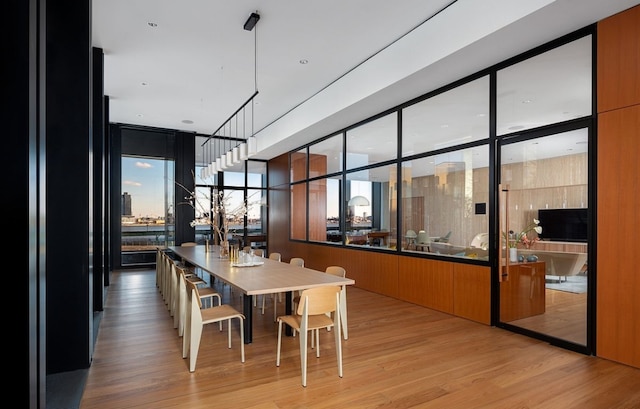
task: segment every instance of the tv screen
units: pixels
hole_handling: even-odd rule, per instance
[[[587,229],[588,221],[586,208],[565,209],[542,209],[538,210],[538,218],[543,231],[539,236],[542,240],[576,242],[587,242]]]

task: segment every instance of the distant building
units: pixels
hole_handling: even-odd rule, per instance
[[[123,192],[121,202],[122,216],[131,216],[133,215],[132,211],[131,200],[131,196],[127,193],[129,192]]]

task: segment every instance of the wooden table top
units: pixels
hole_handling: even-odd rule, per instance
[[[204,244],[190,247],[172,246],[168,248],[185,260],[221,280],[235,287],[247,295],[269,294],[282,292],[302,290],[310,288],[332,285],[342,286],[355,284],[355,280],[336,276],[308,268],[294,266],[288,263],[280,262],[266,258],[256,257],[255,259],[265,263],[259,266],[245,267],[234,267],[228,258],[220,258],[216,251],[206,252]]]

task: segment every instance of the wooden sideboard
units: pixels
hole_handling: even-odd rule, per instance
[[[538,241],[532,246],[530,250],[538,250],[549,251],[562,252],[583,253],[587,253],[587,243],[573,242],[550,241],[542,240],[543,241]]]
[[[508,277],[500,283],[500,320],[504,323],[545,313],[545,273],[546,267],[544,262],[536,262],[514,263],[510,264]]]

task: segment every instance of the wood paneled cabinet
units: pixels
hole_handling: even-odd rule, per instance
[[[587,243],[571,242],[549,241],[539,241],[530,249],[535,250],[551,251],[562,252],[583,253],[587,253]]]
[[[514,263],[509,265],[509,274],[500,284],[500,320],[504,323],[545,313],[545,271],[546,267],[544,262],[527,262],[525,263]]]

